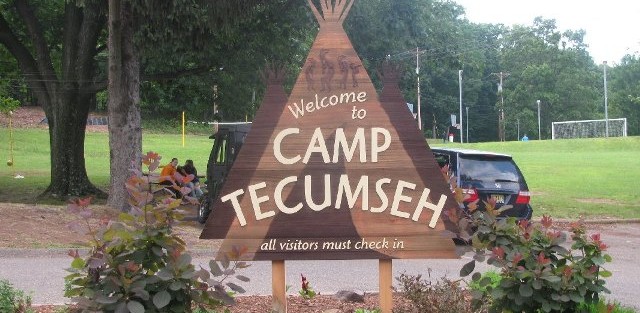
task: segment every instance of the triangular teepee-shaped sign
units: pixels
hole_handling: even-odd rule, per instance
[[[286,95],[282,87],[282,77],[275,71],[269,72],[267,91],[253,123],[201,235],[201,239],[224,239],[219,252],[237,257],[239,251],[247,251],[241,258],[251,260],[330,259],[457,258],[452,240],[443,235],[445,210],[456,206],[449,188],[397,86],[397,73],[387,66],[384,72],[384,90],[379,97],[342,25],[354,1],[320,1],[322,13],[308,0],[321,28],[290,96]]]

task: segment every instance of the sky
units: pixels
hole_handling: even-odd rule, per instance
[[[465,8],[466,18],[470,21],[476,23],[486,23],[512,25],[517,24],[531,26],[535,17],[540,16],[546,19],[555,19],[558,31],[584,29],[586,33],[584,41],[588,46],[589,53],[598,65],[605,61],[611,64],[617,64],[625,54],[633,54],[640,51],[640,0],[609,0],[605,1],[589,0],[472,0],[453,0]]]

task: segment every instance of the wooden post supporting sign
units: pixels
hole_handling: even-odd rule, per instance
[[[392,259],[379,259],[379,296],[380,308],[382,313],[391,313],[393,308],[392,285]]]
[[[286,288],[286,277],[285,260],[272,260],[272,293],[273,297],[272,310],[271,312],[278,313],[287,313]]]

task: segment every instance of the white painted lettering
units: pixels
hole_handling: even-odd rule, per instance
[[[344,193],[347,198],[347,202],[350,209],[353,208],[358,197],[360,194],[362,197],[362,210],[368,210],[368,176],[362,175],[354,191],[352,192],[348,177],[346,174],[342,174],[340,178],[337,192],[336,197],[335,208],[338,209],[341,207],[341,203]]]
[[[391,141],[391,134],[387,129],[378,127],[371,128],[371,162],[378,162],[378,154],[388,149],[390,145]],[[383,140],[382,145],[379,145],[378,138],[379,133],[383,135]]]
[[[364,128],[358,128],[354,137],[353,144],[349,147],[343,128],[337,128],[336,130],[333,155],[332,163],[338,163],[339,157],[340,147],[344,155],[346,162],[351,162],[357,146],[359,148],[360,162],[362,163],[366,162],[366,148],[364,132]]]
[[[282,164],[289,165],[294,164],[301,159],[300,155],[296,155],[295,157],[291,158],[287,158],[282,155],[281,148],[282,140],[287,136],[293,134],[297,134],[301,131],[297,128],[286,128],[276,135],[273,146],[274,154],[275,158]]]
[[[265,181],[257,184],[251,185],[248,188],[249,193],[251,198],[252,204],[256,218],[256,220],[261,220],[275,215],[275,211],[271,210],[266,212],[262,212],[260,208],[260,204],[269,200],[270,199],[268,196],[264,196],[258,197],[257,190],[267,187]]]
[[[331,97],[330,95],[329,101],[331,106],[334,106],[339,103],[339,99],[337,95],[332,95]]]
[[[412,218],[413,221],[418,221],[424,207],[425,208],[431,209],[434,213],[431,218],[429,225],[430,228],[435,228],[438,220],[442,212],[442,210],[446,201],[447,197],[446,195],[441,195],[437,205],[435,205],[427,200],[430,193],[430,189],[424,187],[424,189]]]
[[[379,179],[376,183],[376,192],[381,201],[381,205],[378,207],[373,207],[369,210],[373,213],[379,213],[383,212],[387,209],[389,202],[385,192],[384,193],[383,186],[385,184],[389,184],[392,180],[388,178],[381,178],[383,179]]]
[[[314,102],[308,102],[306,105],[306,111],[310,113],[312,113],[315,109],[315,107]]]
[[[300,102],[291,104],[287,106],[292,115],[297,119],[304,116],[305,113],[311,113],[330,106],[335,106],[340,104],[344,104],[357,102],[362,103],[367,100],[367,94],[364,90],[359,92],[349,92],[331,95],[320,99],[318,94],[314,95],[315,100],[305,103],[304,99],[300,99]]]
[[[220,198],[222,202],[227,202],[225,201],[231,200],[231,203],[238,218],[240,225],[241,226],[245,226],[247,223],[241,208],[238,200],[238,196],[242,195],[244,192],[244,190],[240,189],[237,190]]]
[[[297,103],[293,103],[295,110],[289,104],[288,108],[291,112],[293,116],[297,119],[299,116],[303,116],[305,112],[304,111],[304,103],[302,102],[303,100],[301,99],[300,105],[299,107]]]
[[[340,103],[342,103],[355,102],[356,98],[356,96],[355,92],[351,92],[349,93],[342,93],[340,96]],[[351,101],[350,99],[351,97]]]
[[[367,93],[363,91],[364,92],[359,92],[357,96],[357,101],[361,103],[366,101],[367,99],[366,100]]]
[[[302,203],[299,203],[293,207],[287,207],[284,203],[282,196],[284,187],[288,184],[293,183],[297,181],[297,176],[289,176],[278,182],[274,191],[274,200],[278,209],[282,212],[286,214],[292,214],[296,213],[303,207]]]
[[[325,105],[325,99],[326,101],[327,97],[323,97],[320,102],[320,106],[323,108],[325,108],[329,106],[329,105],[328,101]]]
[[[305,190],[305,196],[306,202],[309,207],[310,208],[315,211],[320,211],[329,206],[331,201],[331,193],[330,195],[331,187],[330,185],[331,181],[331,174],[324,174],[324,199],[321,204],[317,204],[313,202],[312,186],[311,175],[305,175],[305,185],[304,183]]]
[[[409,213],[405,212],[399,210],[399,205],[400,201],[410,203],[413,198],[406,196],[402,194],[404,189],[407,188],[413,190],[415,189],[416,185],[399,179],[396,189],[393,202],[390,213],[392,215],[404,218],[410,218]]]
[[[303,163],[306,165],[311,157],[312,153],[321,153],[324,163],[329,163],[330,161],[329,153],[328,153],[325,141],[322,133],[321,128],[316,128],[310,142],[303,160]]]

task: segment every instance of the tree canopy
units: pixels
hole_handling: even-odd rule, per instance
[[[418,103],[417,80],[419,74],[423,131],[427,137],[440,136],[449,125],[449,114],[459,114],[459,89],[458,72],[462,70],[463,105],[469,110],[465,118],[472,142],[501,140],[515,140],[524,133],[534,133],[537,128],[537,100],[541,101],[542,140],[550,138],[551,123],[555,121],[604,118],[603,68],[589,55],[582,30],[558,30],[555,20],[538,17],[529,25],[474,24],[463,18],[464,8],[450,1],[428,0],[356,1],[345,23],[347,33],[374,83],[381,89],[376,73],[381,62],[389,59],[402,67],[401,88],[408,103]],[[269,64],[277,63],[289,72],[285,88],[290,88],[298,74],[317,31],[315,20],[305,1],[288,0],[196,1],[152,1],[120,0],[131,12],[133,33],[128,40],[137,53],[139,98],[130,104],[139,108],[142,119],[178,119],[181,110],[201,121],[251,119],[264,92],[261,71]],[[83,147],[86,118],[90,110],[105,110],[109,96],[106,91],[109,53],[107,49],[107,2],[97,0],[69,1],[19,0],[0,0],[0,97],[42,106],[50,126],[52,169],[50,193],[63,196],[97,192],[85,175]],[[627,55],[619,62],[609,65],[609,118],[627,117],[629,135],[640,135],[640,60],[638,55]],[[213,102],[219,107],[219,114],[214,115]]]

